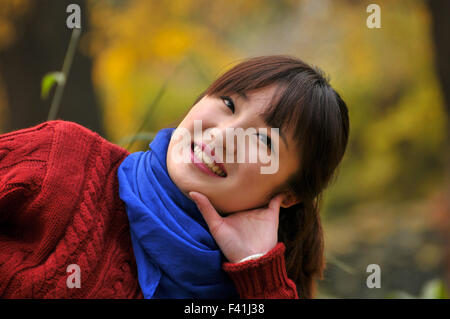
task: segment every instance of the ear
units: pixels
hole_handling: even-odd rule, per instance
[[[289,190],[282,193],[284,197],[280,205],[281,207],[286,208],[287,208],[296,204],[300,203],[301,201],[302,200],[298,199],[292,191]]]

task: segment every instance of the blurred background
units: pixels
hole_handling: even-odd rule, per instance
[[[55,92],[55,85],[42,97],[42,82],[47,73],[61,70],[73,31],[66,27],[66,7],[72,3],[80,4],[82,20],[82,29],[57,115],[59,119],[78,122],[132,152],[147,149],[151,134],[180,120],[200,93],[217,77],[241,59],[252,56],[275,54],[290,54],[322,68],[348,105],[351,125],[349,146],[336,181],[325,193],[325,199],[321,213],[325,231],[327,266],[324,279],[319,283],[318,298],[448,298],[450,283],[450,40],[450,1],[438,0],[357,1],[353,0],[253,0],[249,1],[233,0],[102,0],[1,0],[0,5],[0,134],[46,122]],[[367,7],[372,2],[381,7],[381,28],[369,29],[366,25]],[[369,289],[366,284],[368,264],[379,264],[381,271],[381,288]]]

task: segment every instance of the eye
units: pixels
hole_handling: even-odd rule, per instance
[[[231,110],[234,115],[235,109],[235,107],[232,99],[228,96],[220,96],[220,97],[224,102],[227,107],[231,109]]]
[[[273,150],[272,145],[271,138],[269,136],[262,134],[257,133],[257,134],[261,141],[265,142],[267,146],[270,150]]]

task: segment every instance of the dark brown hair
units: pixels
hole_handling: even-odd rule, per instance
[[[340,96],[330,85],[319,68],[313,67],[294,57],[282,55],[249,58],[239,63],[226,72],[215,81],[197,98],[193,106],[204,96],[216,96],[232,93],[244,93],[274,84],[280,89],[263,115],[264,119],[271,127],[278,128],[284,132],[291,131],[296,142],[300,164],[296,173],[290,177],[285,186],[291,190],[301,202],[288,208],[280,208],[280,219],[278,237],[286,246],[286,265],[288,276],[296,283],[300,298],[314,298],[316,286],[315,279],[322,279],[325,266],[324,247],[324,239],[319,212],[319,205],[322,201],[322,192],[329,184],[344,154],[347,145],[349,133],[349,123],[347,106]]]

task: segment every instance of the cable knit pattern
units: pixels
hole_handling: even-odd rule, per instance
[[[127,151],[105,140],[95,133],[73,122],[51,121],[29,128],[0,136],[0,297],[8,298],[143,298],[138,283],[135,263],[129,233],[128,221],[123,204],[118,196],[117,169],[123,159],[128,155]],[[65,271],[70,264],[79,264],[81,275],[81,288],[68,288],[66,281],[69,274]]]
[[[107,141],[94,132],[76,123],[58,120],[43,123],[33,127],[0,135],[0,298],[144,298],[139,286],[125,206],[119,196],[117,169],[129,153],[124,149]],[[287,277],[284,265],[283,245],[279,244],[269,253],[258,259],[236,264],[225,263],[224,268],[234,281],[242,298],[298,298],[295,286]],[[73,263],[80,267],[81,288],[67,288],[67,267]]]

